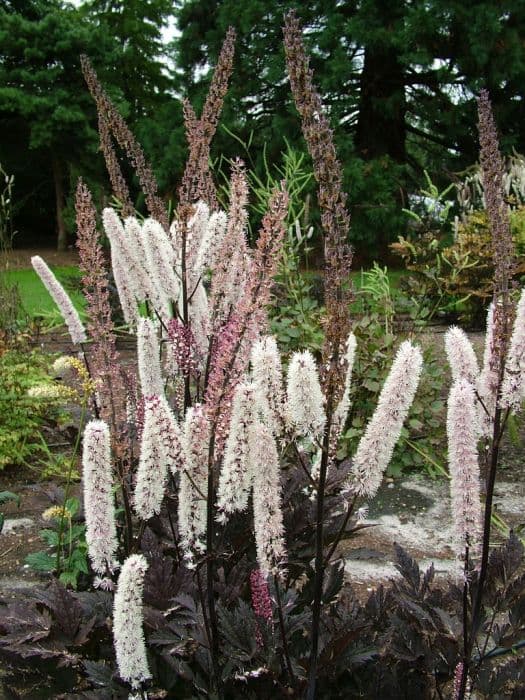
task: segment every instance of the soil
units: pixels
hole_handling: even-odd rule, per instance
[[[58,251],[52,248],[41,248],[15,249],[4,253],[9,268],[14,270],[31,268],[31,257],[38,255],[43,258],[46,262],[52,266],[71,266],[78,265],[79,261],[78,253],[75,247],[71,247],[64,251]]]

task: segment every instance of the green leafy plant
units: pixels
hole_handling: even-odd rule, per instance
[[[39,534],[41,538],[47,545],[48,549],[28,554],[25,562],[36,571],[54,573],[64,585],[70,585],[77,589],[79,575],[88,574],[87,547],[85,536],[85,525],[81,523],[75,523],[74,519],[79,509],[79,501],[76,497],[66,498],[63,506],[56,506],[49,509],[42,516],[50,522],[50,527],[40,530]]]
[[[56,401],[49,400],[43,401],[29,396],[28,391],[37,385],[53,386],[48,371],[51,359],[36,351],[26,352],[19,350],[9,350],[0,356],[0,468],[10,465],[21,465],[41,455],[42,443],[40,436],[43,425],[48,421],[56,420],[58,412],[58,405]]]

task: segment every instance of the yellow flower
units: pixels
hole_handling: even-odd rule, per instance
[[[46,510],[42,513],[42,517],[45,521],[58,520],[64,517],[69,520],[71,519],[73,514],[70,510],[65,507],[56,506],[52,506]]]

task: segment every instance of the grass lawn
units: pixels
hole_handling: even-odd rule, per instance
[[[41,315],[52,319],[56,316],[58,321],[60,315],[57,306],[36,273],[33,269],[23,269],[19,270],[10,270],[1,273],[7,282],[17,285],[22,304],[22,315],[33,317]],[[82,312],[85,305],[82,295],[77,286],[81,276],[79,269],[73,266],[51,267],[56,276],[68,293],[78,311]]]
[[[9,270],[2,273],[8,283],[17,284],[22,304],[22,317],[44,316],[51,325],[60,325],[60,314],[53,300],[33,269],[22,269],[18,270]],[[53,266],[52,270],[67,291],[78,311],[82,314],[85,304],[84,298],[79,290],[79,283],[81,274],[77,266]],[[407,275],[406,271],[388,269],[388,277],[392,291],[398,289],[402,277]],[[363,280],[362,274],[363,270],[358,271],[352,271],[350,276],[356,292],[361,288]],[[315,271],[305,271],[301,273],[307,278],[318,277],[319,273]]]

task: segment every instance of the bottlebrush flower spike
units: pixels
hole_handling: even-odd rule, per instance
[[[477,382],[479,375],[479,368],[476,356],[471,343],[466,334],[461,328],[452,326],[448,329],[445,335],[445,347],[453,381],[457,381],[461,378],[466,378],[473,386]]]
[[[131,685],[134,690],[138,690],[144,681],[151,677],[147,661],[146,648],[143,630],[143,597],[144,579],[148,566],[146,559],[142,554],[132,554],[125,561],[120,574],[114,600],[113,631],[115,653],[120,677]]]
[[[324,398],[321,389],[315,360],[310,351],[294,352],[289,364],[287,378],[287,404],[286,408],[288,421],[297,434],[317,437],[322,434],[326,422],[326,418],[323,406]]]
[[[281,506],[281,491],[279,458],[276,441],[269,428],[257,420],[250,430],[248,450],[248,469],[253,475],[253,494],[254,526],[258,564],[263,575],[276,574],[286,557],[284,534],[283,516]]]
[[[155,263],[150,267],[151,252],[147,252],[151,245],[149,238],[143,231],[143,227],[135,217],[127,217],[124,223],[125,237],[121,244],[127,249],[132,265],[132,269],[141,291],[141,295],[150,300],[151,304],[163,319],[169,320],[170,316],[170,309],[169,300],[158,274]],[[153,245],[158,243],[154,240]]]
[[[137,515],[144,520],[149,519],[160,512],[169,470],[175,473],[185,467],[179,427],[164,396],[150,396],[145,398],[144,410],[145,414],[141,440],[139,465],[134,496],[134,504]]]
[[[155,279],[164,297],[172,301],[177,301],[180,291],[180,282],[174,271],[176,263],[176,254],[166,232],[160,224],[153,219],[147,219],[142,226],[142,240],[146,255],[147,265],[154,280]]]
[[[373,497],[379,488],[383,475],[391,458],[396,443],[399,438],[403,424],[411,405],[417,389],[423,361],[420,349],[406,340],[400,346],[390,372],[383,386],[376,409],[359,443],[353,460],[352,471],[348,489],[359,495]]]
[[[479,376],[477,384],[477,390],[486,410],[480,409],[481,423],[484,435],[490,435],[492,428],[492,418],[496,405],[496,399],[498,390],[499,376],[497,364],[494,330],[494,303],[491,303],[488,310],[487,316],[483,363],[483,367]]]
[[[472,555],[479,554],[481,541],[482,521],[477,443],[480,435],[480,429],[474,388],[464,377],[453,383],[449,396],[447,417],[448,457],[449,464],[452,513],[456,538],[456,547],[458,556],[463,558],[467,544]]]
[[[164,396],[164,384],[162,376],[160,361],[160,349],[156,331],[154,326],[151,320],[147,318],[140,318],[137,331],[137,342],[138,366],[142,392],[143,396],[149,396],[153,395]]]
[[[127,295],[131,292],[137,301],[143,301],[148,297],[149,287],[149,279],[142,266],[142,254],[137,248],[137,241],[134,235],[127,236],[122,223],[117,213],[112,208],[104,208],[102,218],[104,230],[111,244],[112,266],[119,268],[119,276],[125,281],[125,285],[128,289]]]
[[[205,233],[201,241],[194,265],[194,271],[196,275],[201,276],[207,268],[212,267],[216,251],[221,247],[227,224],[227,216],[225,212],[213,212],[209,218]]]
[[[251,355],[252,378],[256,389],[258,402],[266,423],[276,436],[282,434],[284,426],[284,402],[283,381],[281,360],[276,340],[273,336],[266,336],[253,345]]]
[[[98,574],[105,575],[108,571],[113,572],[118,565],[116,558],[118,546],[115,516],[109,426],[103,421],[95,420],[89,422],[86,426],[83,438],[83,481],[84,503],[86,526],[86,537],[89,557],[94,571]]]
[[[111,248],[111,265],[113,276],[118,293],[119,299],[125,322],[131,327],[136,325],[139,319],[139,315],[136,304],[134,286],[130,280],[120,256],[117,251],[117,247],[112,245]]]
[[[271,625],[273,620],[272,609],[272,604],[267,580],[260,569],[254,569],[250,574],[250,585],[252,606],[255,616],[267,624]],[[264,646],[264,641],[258,621],[256,620],[256,625],[255,634],[258,647]]]
[[[249,434],[255,420],[256,389],[253,383],[241,383],[236,388],[234,395],[229,434],[226,443],[224,454],[222,469],[220,474],[217,494],[218,520],[224,523],[232,513],[245,510],[248,504],[248,499],[253,477],[250,464],[248,460]]]
[[[195,350],[201,365],[204,363],[209,347],[210,321],[210,313],[207,295],[202,281],[198,281],[196,286],[191,291],[191,298],[189,304],[190,325],[195,345]]]
[[[80,344],[87,340],[86,332],[78,314],[69,296],[43,259],[39,256],[32,256],[31,261],[32,265],[42,282],[57,305],[68,328],[72,340],[74,344]]]
[[[185,377],[189,376],[196,372],[195,342],[190,328],[182,323],[178,318],[173,318],[167,325],[167,330],[169,339],[167,364],[169,367],[169,372],[173,375],[180,373]]]
[[[523,289],[516,310],[516,314],[505,366],[504,377],[501,392],[501,402],[500,404],[502,408],[509,408],[514,412],[520,411],[525,392],[525,289]]]
[[[346,366],[346,370],[343,393],[334,413],[331,429],[331,450],[335,450],[339,439],[344,428],[347,418],[350,405],[350,393],[352,374],[355,357],[356,345],[356,336],[351,332],[348,336],[346,344],[346,352],[344,359]]]
[[[179,531],[187,558],[191,562],[194,550],[204,550],[203,536],[206,532],[208,461],[208,456],[210,436],[210,427],[205,413],[201,405],[196,405],[188,410],[186,414],[183,433],[183,444],[186,463],[186,468],[181,474],[180,482],[178,516]]]

